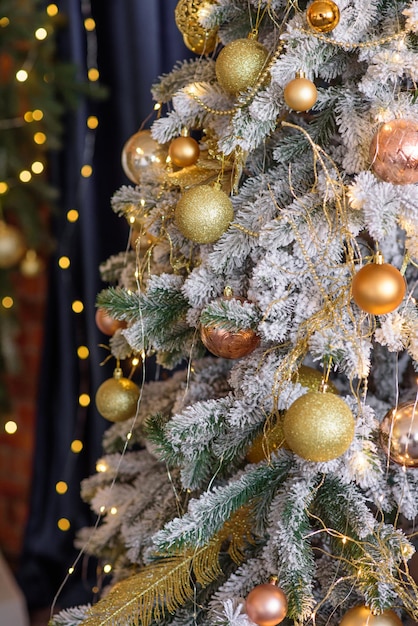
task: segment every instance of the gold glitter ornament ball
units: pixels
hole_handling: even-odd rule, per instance
[[[340,17],[339,7],[331,0],[315,0],[307,9],[307,20],[310,27],[317,32],[326,33],[331,31],[338,25]]]
[[[402,466],[418,468],[418,406],[413,402],[410,403],[403,403],[396,408],[389,411],[384,418],[380,426],[380,442],[385,453],[389,455],[391,460]]]
[[[122,167],[125,174],[133,183],[138,184],[141,182],[141,177],[146,169],[150,168],[159,169],[164,167],[166,162],[167,152],[166,147],[158,143],[152,136],[150,130],[141,130],[130,137],[126,142],[122,150],[121,161]]]
[[[177,5],[175,11],[175,21],[177,26],[183,37],[184,42],[187,48],[197,54],[210,54],[216,46],[218,28],[208,29],[204,29],[200,23],[199,19],[207,9],[205,5],[214,4],[213,0],[180,0]]]
[[[280,623],[286,616],[288,605],[286,596],[282,589],[274,584],[270,583],[257,585],[248,595],[245,604],[245,610],[250,620],[259,626],[274,626]]]
[[[225,91],[231,95],[236,95],[242,91],[255,86],[261,74],[265,67],[269,55],[268,51],[262,44],[251,38],[245,39],[237,39],[227,44],[220,52],[216,60],[215,69],[218,82]]]
[[[1,220],[0,223],[0,269],[7,269],[12,267],[20,261],[25,253],[25,244],[22,236],[19,230],[15,227]]]
[[[302,458],[310,461],[319,462],[329,461],[342,455],[349,448],[354,436],[354,418],[347,404],[338,396],[334,394],[310,391],[296,400],[285,413],[283,425],[283,430],[286,443],[293,452]]]
[[[384,124],[375,135],[371,143],[369,155],[373,172],[384,181],[396,184],[413,184],[418,182],[418,121],[403,119],[395,119]]]
[[[323,375],[320,371],[313,368],[305,365],[301,365],[292,379],[292,382],[297,382],[312,391],[318,391],[323,380]],[[338,394],[338,390],[332,382],[328,381],[327,383],[328,387],[327,391],[329,392]]]
[[[187,238],[196,243],[202,244],[213,243],[226,231],[233,217],[233,208],[231,200],[221,189],[208,185],[200,185],[189,189],[182,195],[175,209],[175,223],[182,234]]]
[[[283,93],[284,99],[288,107],[293,110],[299,112],[306,111],[312,108],[316,101],[318,96],[317,90],[315,84],[305,77],[297,77],[289,82],[285,87]]]
[[[176,166],[181,168],[193,165],[197,162],[200,152],[199,144],[195,139],[189,136],[181,136],[172,140],[169,146],[168,153],[172,163]]]
[[[257,463],[263,460],[268,459],[273,452],[285,445],[285,442],[282,423],[279,421],[274,425],[261,433],[255,438],[248,450],[245,458],[250,463]]]
[[[95,401],[98,412],[106,419],[112,422],[121,422],[133,417],[136,413],[139,396],[139,387],[132,381],[122,376],[122,370],[116,367],[113,377],[103,382],[99,387],[96,393]]]
[[[361,268],[354,277],[352,283],[352,295],[353,299],[360,308],[366,312],[371,314],[378,315],[386,314],[396,309],[401,303],[404,298],[406,291],[406,282],[399,270],[390,264],[384,263],[369,263]]]
[[[348,610],[343,617],[339,626],[402,626],[402,621],[393,610],[385,610],[379,615],[374,615],[370,609],[364,605],[359,605]]]

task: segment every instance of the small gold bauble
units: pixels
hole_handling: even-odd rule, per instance
[[[308,79],[303,77],[297,77],[289,82],[284,89],[284,99],[289,108],[300,112],[309,110],[315,104],[318,95],[316,87],[314,83]]]
[[[139,396],[139,389],[137,385],[130,380],[122,376],[122,370],[116,367],[113,377],[103,382],[97,390],[95,398],[96,406],[99,413],[106,419],[112,422],[121,422],[133,417],[136,413]]]
[[[331,31],[339,24],[340,14],[338,6],[331,0],[315,0],[307,9],[307,20],[310,27],[317,32],[325,33]]]
[[[275,626],[281,622],[286,616],[288,605],[286,596],[282,589],[274,584],[270,583],[257,585],[248,595],[245,604],[245,611],[250,620],[259,626]]]
[[[282,422],[278,421],[275,425],[259,434],[252,443],[245,457],[249,463],[257,463],[263,460],[268,459],[273,452],[285,445]]]
[[[145,169],[153,168],[155,169],[164,167],[166,162],[167,152],[167,148],[154,140],[149,130],[141,130],[130,137],[126,142],[122,150],[121,161],[123,170],[127,177],[134,183],[139,184]]]
[[[42,271],[44,267],[44,264],[42,260],[37,254],[35,250],[31,249],[26,251],[26,253],[20,263],[20,270],[23,276],[27,278],[32,278],[38,276]]]
[[[202,13],[205,9],[204,5],[213,4],[215,0],[206,0],[203,2],[200,0],[179,0],[175,10],[175,21],[177,26],[183,37],[184,42],[187,48],[197,54],[210,54],[216,46],[218,28],[208,29],[204,29],[199,22],[199,17],[202,17]]]
[[[402,626],[402,622],[395,612],[391,610],[386,610],[378,615],[374,615],[370,609],[364,605],[360,605],[352,608],[347,611],[340,622],[340,626]]]
[[[25,246],[23,238],[20,232],[16,227],[7,224],[3,221],[0,221],[0,269],[7,269],[12,267],[18,263],[22,258],[25,252]]]
[[[197,243],[204,244],[215,242],[227,229],[233,217],[233,208],[231,200],[221,189],[208,185],[200,185],[187,190],[181,197],[175,209],[175,222],[181,233],[187,238]]]
[[[418,182],[418,121],[403,119],[395,119],[384,124],[375,135],[370,146],[370,159],[373,171],[378,177],[387,182],[395,184],[413,184]]]
[[[380,426],[380,441],[385,453],[389,455],[392,461],[402,466],[418,468],[418,408],[415,402],[401,404],[395,409],[391,409],[384,418]]]
[[[360,308],[366,312],[375,315],[380,315],[388,313],[394,310],[401,304],[406,292],[406,284],[404,278],[398,269],[391,265],[386,263],[371,263],[362,267],[353,278],[352,285],[352,295],[353,299]]]
[[[264,69],[269,55],[268,50],[253,38],[235,40],[226,45],[219,54],[216,61],[215,68],[217,79],[222,88],[229,94],[236,95],[240,92],[252,87],[256,84],[259,79],[261,73]]]
[[[293,452],[306,460],[318,462],[328,461],[336,458],[343,454],[349,447],[354,437],[354,418],[347,404],[338,396],[334,394],[310,391],[296,400],[285,413],[283,424],[283,430],[286,443]]]
[[[198,142],[193,138],[189,136],[181,136],[176,138],[171,142],[168,150],[168,154],[173,164],[178,167],[187,167],[195,164],[199,158],[200,150]]]

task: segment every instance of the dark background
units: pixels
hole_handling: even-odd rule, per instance
[[[93,524],[95,519],[79,497],[80,480],[95,472],[95,462],[100,457],[102,435],[108,424],[95,410],[94,393],[102,381],[111,376],[113,365],[99,366],[107,354],[98,345],[107,341],[94,322],[96,294],[105,286],[100,279],[98,266],[110,255],[126,248],[128,229],[125,221],[115,216],[110,207],[110,196],[123,184],[130,184],[122,172],[120,158],[123,145],[154,110],[149,88],[159,75],[170,70],[176,60],[194,56],[184,46],[174,21],[175,0],[65,0],[59,4],[60,13],[66,15],[67,20],[59,35],[58,57],[77,64],[81,78],[85,77],[87,55],[97,56],[100,82],[108,88],[108,96],[100,102],[82,98],[76,111],[67,116],[63,150],[51,156],[50,177],[60,191],[59,211],[51,221],[57,244],[49,265],[44,347],[41,366],[30,511],[18,573],[18,580],[31,610],[50,605],[77,553],[73,546],[74,535],[79,528]],[[91,590],[96,578],[95,564],[90,562],[87,566],[83,563],[69,579],[58,598],[60,608],[92,601]],[[91,16],[96,21],[96,31],[89,40],[84,27],[84,19]],[[87,115],[97,115],[100,124],[94,134],[86,128]],[[90,358],[83,362],[77,358],[76,347],[85,344],[90,350]],[[57,527],[57,520],[63,516],[71,521],[71,532],[62,532]],[[70,446],[72,439],[80,439],[85,446],[80,454],[71,454]],[[79,407],[78,399],[82,392],[89,393],[93,402],[86,408]],[[93,176],[83,179],[79,169],[85,162],[93,165]],[[84,302],[84,313],[75,316],[70,305],[75,299]],[[64,479],[70,487],[65,495],[56,494],[55,483]],[[71,259],[70,270],[60,270],[57,261],[63,254]],[[66,214],[69,209],[77,209],[81,218],[74,224],[67,221]]]

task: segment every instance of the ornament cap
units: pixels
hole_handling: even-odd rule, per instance
[[[374,263],[378,265],[383,265],[384,261],[384,259],[382,253],[379,251],[377,251],[374,258]]]
[[[189,129],[186,127],[182,127],[180,135],[183,137],[188,137],[190,134]]]
[[[229,298],[233,297],[233,289],[228,285],[226,286],[225,286],[223,294],[225,297]]]
[[[123,375],[122,369],[120,367],[116,367],[114,370],[113,374],[113,378],[117,380],[121,379]]]
[[[276,575],[270,575],[268,579],[268,583],[277,586],[278,584],[278,576]]]

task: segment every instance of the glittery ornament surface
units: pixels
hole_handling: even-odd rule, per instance
[[[294,79],[287,84],[283,93],[286,104],[292,109],[296,111],[308,111],[316,102],[318,95],[316,87],[314,83],[308,79],[301,77]]]
[[[406,292],[406,284],[404,278],[398,269],[389,264],[370,263],[361,268],[354,277],[352,283],[352,296],[357,305],[366,312],[376,315],[386,314],[394,310],[401,304]]]
[[[339,626],[402,626],[402,622],[395,612],[391,610],[387,610],[379,615],[374,615],[369,608],[363,605],[362,605],[351,608],[346,612],[341,621]]]
[[[323,373],[311,367],[305,365],[301,365],[293,377],[291,381],[300,383],[302,386],[307,388],[312,391],[319,391],[320,386],[324,379]],[[328,387],[327,391],[331,393],[338,393],[338,390],[332,382],[328,381]]]
[[[141,176],[146,168],[164,168],[167,155],[167,149],[152,138],[150,130],[142,130],[131,136],[126,142],[122,150],[121,161],[122,167],[124,172],[129,179],[136,184],[140,183]]]
[[[118,378],[114,377],[103,382],[97,390],[95,400],[98,412],[106,419],[112,422],[119,422],[124,421],[134,416],[136,412],[139,395],[139,389],[137,385],[127,378],[122,377]]]
[[[403,119],[395,119],[384,124],[375,135],[370,146],[370,159],[373,171],[380,178],[385,181],[395,184],[412,184],[418,182],[418,121]]]
[[[225,46],[218,55],[215,68],[218,82],[227,93],[234,95],[255,85],[261,73],[265,67],[269,53],[265,47],[254,39],[248,38],[235,40]]]
[[[200,185],[186,191],[182,196],[177,204],[175,211],[175,221],[177,226],[184,236],[197,243],[211,243],[217,240],[227,229],[233,217],[233,209],[231,200],[224,192],[209,185]]]
[[[392,409],[387,413],[380,426],[380,439],[382,447],[385,451],[395,463],[408,467],[418,467],[418,406],[413,402],[399,405],[396,409]]]
[[[245,606],[245,610],[250,620],[259,626],[274,626],[282,621],[286,615],[288,605],[286,596],[282,590],[274,584],[267,583],[258,585],[247,595]]]
[[[354,418],[347,404],[341,398],[334,394],[317,392],[308,392],[293,403],[286,412],[283,424],[283,429],[286,442],[293,452],[304,459],[317,462],[333,460],[345,452],[351,443],[354,435]]]
[[[310,27],[317,32],[325,33],[331,31],[339,24],[340,14],[338,6],[331,0],[314,0],[307,10],[307,20]]]

